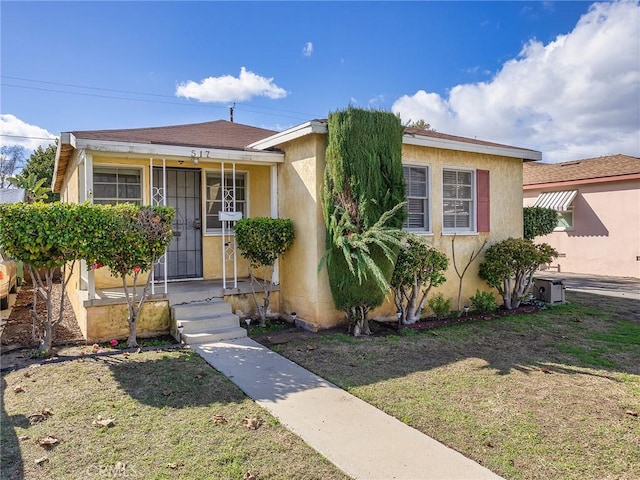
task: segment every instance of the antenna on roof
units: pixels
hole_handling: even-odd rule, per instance
[[[231,107],[229,107],[230,115],[230,122],[233,123],[234,121],[234,117],[235,101]]]

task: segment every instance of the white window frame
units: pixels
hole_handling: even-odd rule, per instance
[[[203,210],[204,226],[203,231],[205,236],[218,236],[222,235],[222,228],[208,228],[209,204],[209,200],[208,195],[209,191],[208,184],[208,179],[209,175],[222,175],[221,169],[204,169],[203,196]],[[250,183],[249,172],[245,170],[235,170],[236,182],[240,176],[244,177],[245,187],[244,185],[245,194],[244,207],[242,218],[245,218],[249,216],[250,209],[249,200],[249,185]],[[225,175],[232,175],[232,170],[230,169],[225,169]],[[212,214],[218,216],[218,211],[212,213]]]
[[[473,234],[477,233],[477,194],[476,190],[477,188],[476,169],[457,166],[443,166],[441,176],[442,197],[441,200],[442,213],[441,217],[442,223],[442,230],[443,234]],[[469,200],[463,199],[464,201],[468,201],[470,204],[469,215],[469,227],[463,227],[445,228],[445,210],[444,206],[445,200],[458,200],[456,199],[446,199],[444,192],[444,180],[445,172],[451,172],[449,171],[460,172],[468,172],[472,175],[470,180],[471,194]]]
[[[566,211],[562,211],[558,210],[557,212],[559,220],[561,218],[565,219],[570,217],[570,222],[566,222],[568,226],[561,226],[559,223],[554,229],[554,231],[572,231],[575,229],[574,224],[574,208],[573,204],[568,207]]]
[[[403,177],[404,175],[404,169],[419,168],[426,171],[425,179],[426,183],[426,197],[411,197],[409,194],[409,185],[405,184],[405,194],[407,201],[411,198],[420,198],[424,201],[425,214],[426,218],[424,227],[420,228],[409,228],[408,222],[409,222],[408,204],[404,207],[407,212],[407,219],[403,225],[403,230],[415,233],[429,234],[432,233],[432,221],[431,207],[432,199],[431,190],[432,192],[431,183],[431,175],[432,169],[430,165],[415,163],[402,163],[403,171]]]
[[[114,199],[96,196],[96,184],[95,180],[96,170],[105,169],[114,169],[118,170],[123,169],[134,170],[138,170],[140,174],[140,197],[135,199],[135,200],[140,202],[135,204],[142,206],[145,205],[146,170],[143,165],[135,164],[131,165],[121,164],[104,164],[102,163],[98,164],[94,164],[91,173],[91,183],[92,187],[91,192],[91,198],[93,203],[96,203],[96,200],[115,200],[108,204],[127,203],[134,203],[129,200],[127,201],[119,201],[120,199],[116,198]],[[118,186],[118,183],[116,183],[116,190]]]

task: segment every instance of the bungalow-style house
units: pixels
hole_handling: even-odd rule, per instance
[[[640,158],[620,154],[551,164],[533,162],[524,164],[523,179],[523,206],[539,206],[558,210],[559,224],[553,233],[535,240],[548,243],[559,252],[559,257],[547,267],[562,272],[581,273],[640,278]]]
[[[313,120],[281,132],[277,132],[220,120],[198,124],[136,129],[62,132],[57,153],[53,186],[65,202],[93,201],[97,203],[130,202],[141,204],[165,204],[177,208],[173,241],[166,255],[154,271],[154,294],[149,304],[157,306],[155,318],[147,327],[141,319],[138,332],[166,329],[166,305],[198,300],[196,293],[183,293],[206,285],[199,298],[222,297],[236,309],[248,313],[252,307],[244,284],[248,265],[235,249],[232,224],[242,217],[268,216],[292,219],[297,237],[274,273],[276,288],[271,300],[272,310],[286,315],[296,311],[298,322],[310,329],[330,328],[344,321],[344,314],[333,307],[326,270],[317,270],[325,249],[325,229],[320,205],[327,140],[327,121]],[[454,238],[457,263],[463,268],[470,255],[488,239],[489,245],[509,237],[522,237],[522,161],[540,160],[541,152],[407,127],[403,139],[403,158],[409,216],[404,228],[424,236],[451,259]],[[119,282],[104,272],[83,265],[70,287],[69,295],[81,328],[89,341],[109,338],[126,331],[126,322],[115,315],[118,299],[112,290]],[[465,274],[463,293],[465,303],[478,289],[487,290],[487,284],[477,276],[478,259]],[[437,290],[456,304],[458,278],[451,264],[447,282]],[[392,300],[372,313],[372,317],[396,317]],[[234,330],[229,335],[238,335],[238,320],[236,316]],[[154,309],[145,307],[144,316],[152,316]]]

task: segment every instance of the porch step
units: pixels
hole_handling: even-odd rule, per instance
[[[232,313],[231,306],[221,298],[214,298],[209,301],[192,301],[184,300],[184,295],[179,295],[177,299],[171,293],[172,315],[177,324],[183,327],[183,340],[188,344],[198,344],[244,337],[247,333],[245,329],[240,327],[238,316]]]
[[[235,327],[231,328],[225,329],[209,333],[204,332],[189,334],[183,334],[183,338],[186,343],[190,345],[207,343],[238,338],[246,336],[246,329],[239,327]]]
[[[179,304],[175,305],[172,301],[172,304],[177,316],[196,317],[205,317],[218,315],[231,314],[232,310],[230,304],[221,299],[216,299],[210,302],[203,302]]]

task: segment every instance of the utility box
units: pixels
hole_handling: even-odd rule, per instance
[[[563,279],[547,278],[534,278],[534,286],[536,298],[547,303],[563,303],[565,300],[565,287]]]

